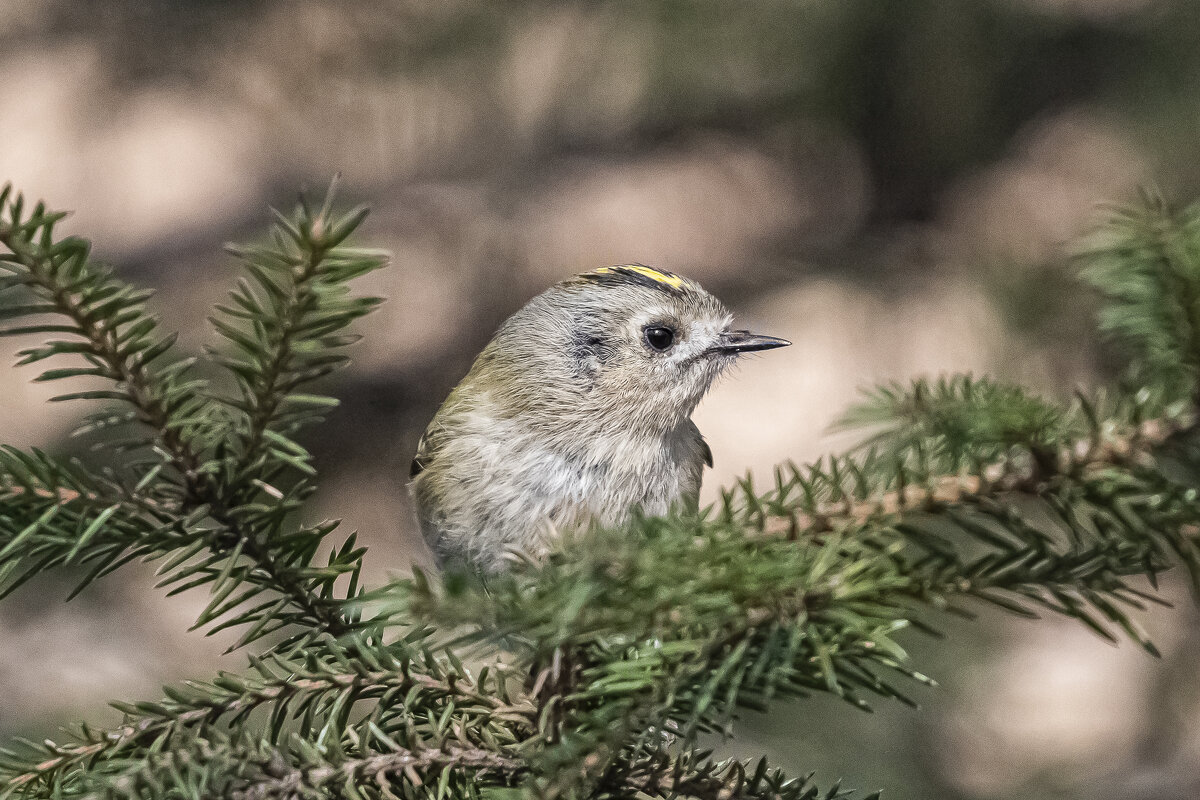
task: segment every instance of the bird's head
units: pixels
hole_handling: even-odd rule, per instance
[[[692,280],[640,264],[598,268],[558,284],[537,297],[506,322],[492,344],[508,371],[525,373],[520,383],[569,413],[601,414],[614,424],[667,430],[689,416],[715,379],[742,354],[789,345],[788,340],[732,329],[732,316],[722,303]]]

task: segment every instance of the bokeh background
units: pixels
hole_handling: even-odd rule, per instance
[[[727,301],[743,323],[797,343],[748,362],[705,400],[696,416],[717,457],[706,491],[789,458],[807,460],[848,443],[825,435],[826,426],[865,383],[965,369],[1025,382],[1055,397],[1111,377],[1113,359],[1091,334],[1092,299],[1074,282],[1069,243],[1102,216],[1098,203],[1129,201],[1145,185],[1185,201],[1200,191],[1200,4],[1193,0],[812,0],[585,2],[466,0],[0,0],[0,178],[75,214],[69,223],[128,279],[160,289],[153,303],[190,349],[214,340],[204,315],[228,290],[234,270],[221,245],[262,235],[269,204],[288,206],[302,187],[318,193],[340,171],[345,200],[373,205],[361,242],[393,251],[393,267],[363,282],[390,301],[364,324],[353,367],[328,385],[344,404],[311,440],[327,479],[313,516],[342,518],[370,544],[372,578],[401,573],[427,558],[414,534],[403,483],[419,431],[500,321],[549,283],[596,265],[640,261],[693,276]],[[1018,622],[983,610],[979,624],[940,620],[947,639],[907,638],[919,665],[944,684],[939,691],[913,689],[921,710],[881,702],[871,716],[822,697],[742,720],[735,752],[768,752],[788,768],[906,800],[921,798],[1196,798],[1200,792],[1200,617],[1178,583],[1166,582],[1177,608],[1145,617],[1165,657],[1156,661],[1130,645],[1113,648],[1068,622]],[[227,642],[186,631],[204,597],[162,598],[149,571],[131,567],[64,605],[70,575],[29,586],[0,607],[0,733],[43,736],[70,720],[113,721],[106,699],[156,696],[160,684],[244,663],[220,654]],[[70,453],[75,409],[45,406],[50,390],[7,366],[0,373],[0,441]]]

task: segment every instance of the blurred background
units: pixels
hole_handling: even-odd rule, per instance
[[[289,208],[300,188],[317,193],[340,171],[345,202],[367,201],[375,208],[359,242],[392,250],[393,267],[363,282],[390,301],[364,324],[353,367],[327,386],[344,404],[311,439],[326,479],[313,517],[341,517],[369,543],[373,579],[401,573],[427,558],[415,534],[403,485],[418,433],[501,320],[550,283],[598,265],[639,261],[687,274],[727,301],[742,323],[797,343],[746,363],[704,401],[696,417],[717,458],[706,493],[744,473],[846,446],[823,431],[863,384],[964,369],[1024,382],[1056,397],[1112,377],[1113,360],[1091,334],[1092,299],[1074,283],[1069,243],[1102,216],[1098,203],[1131,200],[1143,185],[1187,201],[1200,191],[1200,3],[1187,0],[759,0],[753,3],[406,0],[0,0],[0,178],[75,214],[68,223],[127,279],[160,289],[153,304],[192,350],[214,339],[204,319],[236,274],[221,245],[261,237],[271,204]],[[922,798],[1196,798],[1200,792],[1200,620],[1189,596],[1168,580],[1177,608],[1144,617],[1165,657],[1155,661],[1133,646],[1109,647],[1080,627],[1054,620],[1019,622],[985,611],[976,625],[939,619],[948,639],[908,638],[918,665],[944,687],[913,691],[921,710],[883,702],[868,716],[823,697],[742,721],[734,750],[748,755],[766,751],[789,769],[903,800]],[[45,736],[70,720],[115,721],[106,699],[157,696],[159,684],[244,664],[244,655],[219,656],[228,641],[185,632],[205,597],[162,598],[148,569],[130,568],[64,605],[70,576],[28,587],[0,607],[0,733]],[[71,453],[67,434],[83,408],[46,408],[52,390],[5,366],[0,374],[0,441]]]

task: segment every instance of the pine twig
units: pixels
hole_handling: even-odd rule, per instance
[[[482,748],[470,748],[447,744],[440,748],[415,751],[403,749],[357,758],[346,759],[334,764],[307,768],[291,767],[281,775],[261,778],[250,786],[231,792],[231,800],[283,800],[305,796],[302,792],[321,793],[349,785],[360,786],[371,783],[386,791],[393,780],[403,778],[416,788],[425,785],[420,773],[436,770],[459,770],[482,777],[488,773],[498,774],[506,783],[518,780],[529,769],[523,760]]]

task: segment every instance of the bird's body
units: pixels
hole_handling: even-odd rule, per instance
[[[786,342],[727,329],[731,318],[723,305],[696,284],[666,272],[632,265],[602,269],[562,282],[530,301],[503,325],[437,413],[421,440],[413,465],[413,492],[423,533],[441,563],[462,563],[486,573],[503,569],[505,555],[514,549],[537,556],[559,531],[595,524],[620,525],[636,507],[649,515],[663,515],[675,504],[695,501],[710,451],[689,416],[712,382],[740,351],[778,346]]]

